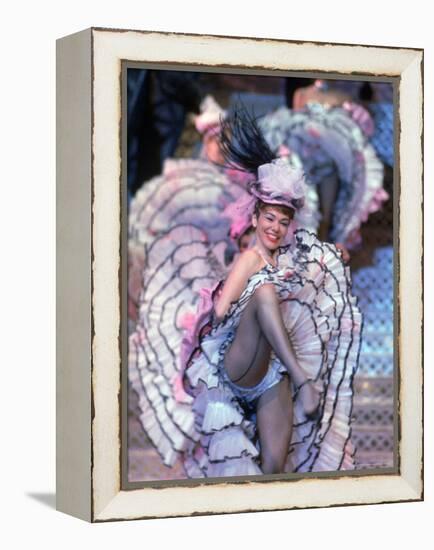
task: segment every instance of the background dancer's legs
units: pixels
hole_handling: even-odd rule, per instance
[[[332,221],[333,213],[339,186],[339,181],[336,175],[333,174],[325,178],[324,178],[318,188],[318,191],[320,203],[321,216],[322,216],[318,230],[318,236],[321,241],[329,241],[329,233]]]

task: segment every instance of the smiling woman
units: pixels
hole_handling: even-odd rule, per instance
[[[259,439],[261,448],[261,465],[263,473],[280,473],[284,471],[292,430],[292,400],[287,376],[280,372],[280,368],[269,369],[272,349],[285,366],[293,382],[300,390],[303,407],[307,416],[315,417],[319,406],[319,397],[306,375],[299,366],[283,323],[277,297],[272,284],[265,284],[256,290],[242,314],[235,336],[224,357],[223,376],[239,398],[250,404],[256,403],[256,409]],[[216,319],[221,321],[229,309],[230,304],[238,301],[252,276],[258,273],[268,265],[276,269],[276,252],[287,233],[292,214],[286,206],[273,206],[260,202],[255,209],[253,219],[256,241],[255,246],[241,255],[226,281],[215,307]]]
[[[227,312],[232,302],[238,299],[249,278],[265,264],[269,263],[275,267],[275,254],[277,249],[282,243],[288,232],[289,226],[293,216],[293,211],[284,206],[268,205],[261,201],[257,201],[252,219],[252,226],[254,230],[253,240],[257,242],[255,246],[247,250],[239,257],[227,279],[215,308],[216,319],[222,319]],[[249,240],[249,247],[251,243],[251,236]]]
[[[293,219],[294,211],[282,205],[271,206],[258,200],[255,207],[255,212],[253,222],[253,226],[256,230],[256,234],[262,237],[261,241],[265,240],[266,245],[272,250],[278,246],[286,235],[291,221]]]
[[[248,170],[255,178],[248,188],[252,198],[247,208],[244,196],[239,199],[255,229],[248,250],[239,256],[226,278],[210,288],[200,289],[201,300],[196,313],[189,316],[181,348],[181,370],[173,397],[162,389],[158,394],[148,393],[152,406],[142,421],[167,466],[181,460],[188,477],[217,477],[270,474],[294,471],[331,471],[354,468],[350,426],[353,392],[353,382],[360,342],[361,315],[350,292],[349,274],[337,249],[332,245],[323,243],[306,230],[294,229],[295,214],[303,208],[306,189],[303,172],[284,159],[275,159],[252,118],[237,111],[226,123],[221,139],[226,162],[238,169]],[[211,249],[200,254],[175,229],[165,236],[165,243],[184,239],[171,253],[168,271],[178,279],[181,273],[183,289],[189,287],[187,263],[210,257]],[[141,347],[146,347],[146,340],[139,342],[132,339],[133,360],[140,362]],[[150,289],[162,275],[161,271],[150,278]],[[155,255],[160,248],[158,241],[150,253]],[[161,288],[168,288],[169,282],[160,281]]]

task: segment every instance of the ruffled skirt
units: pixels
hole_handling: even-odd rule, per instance
[[[215,288],[217,282],[210,269],[212,252],[205,236],[195,229],[195,235],[174,229],[166,236],[167,250],[155,245],[150,250],[150,265],[159,267],[147,270],[139,323],[130,340],[129,358],[130,380],[140,399],[141,420],[145,430],[166,465],[182,463],[189,478],[261,475],[260,454],[254,407],[248,407],[228,381],[222,369],[225,352],[234,337],[243,311],[257,288],[264,284],[273,284],[279,299],[283,319],[300,365],[321,393],[320,415],[316,420],[306,420],[297,393],[293,393],[294,409],[292,437],[288,450],[288,462],[293,472],[333,471],[354,468],[351,428],[354,377],[357,366],[362,322],[360,312],[352,295],[349,273],[335,247],[318,241],[314,235],[302,230],[295,232],[293,244],[281,249],[277,268],[267,266],[249,279],[247,287],[221,323],[214,327],[211,322],[213,291],[199,293],[200,287]],[[281,376],[286,370],[276,357],[272,356],[268,372]]]
[[[308,183],[315,187],[321,186],[329,177],[336,177],[340,183],[334,208],[330,237],[333,242],[343,243],[349,248],[360,242],[359,230],[362,223],[366,221],[371,213],[378,211],[388,196],[383,187],[383,166],[363,129],[351,116],[351,109],[321,105],[312,103],[305,106],[304,110],[296,111],[283,107],[263,117],[260,121],[261,131],[272,149],[276,150],[283,145],[299,156],[306,174]]]

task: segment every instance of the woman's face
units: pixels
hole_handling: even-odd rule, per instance
[[[278,208],[266,204],[259,212],[259,216],[253,215],[253,224],[256,228],[256,237],[268,250],[276,250],[282,243],[287,233],[291,221],[291,217]]]
[[[218,134],[215,135],[209,134],[205,136],[203,141],[205,149],[206,156],[209,161],[219,164],[224,164],[224,158],[221,151],[220,145],[219,138]]]

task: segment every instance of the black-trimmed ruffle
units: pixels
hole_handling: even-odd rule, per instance
[[[140,322],[136,331],[130,338],[130,380],[140,397],[141,419],[144,428],[167,466],[181,460],[189,477],[216,477],[261,474],[255,422],[220,376],[219,371],[228,343],[233,337],[242,312],[256,288],[267,283],[273,283],[281,302],[283,318],[301,366],[323,394],[320,418],[316,421],[307,421],[295,395],[293,435],[289,452],[294,471],[332,471],[352,468],[351,423],[354,378],[360,346],[361,316],[352,293],[349,273],[335,247],[318,241],[314,235],[302,230],[296,231],[293,245],[282,249],[277,269],[267,266],[250,278],[246,289],[222,322],[201,338],[199,346],[185,373],[191,395],[184,392],[180,384],[180,365],[179,356],[185,315],[194,311],[200,287],[212,286],[216,283],[211,258],[215,254],[204,232],[189,225],[181,225],[160,236],[149,249],[148,262],[141,301]]]

